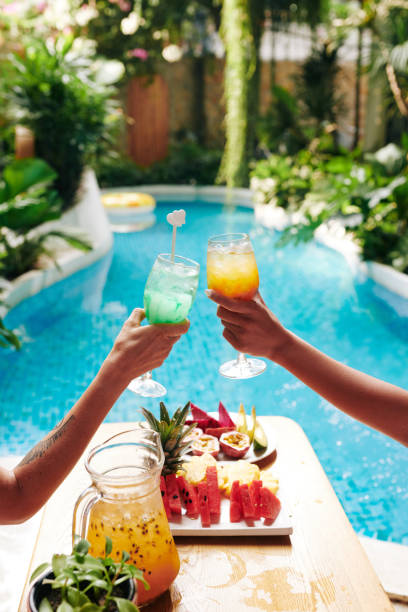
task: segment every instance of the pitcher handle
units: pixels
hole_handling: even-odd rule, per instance
[[[82,492],[75,503],[72,525],[72,546],[76,545],[75,542],[77,535],[81,538],[86,538],[87,526],[90,508],[102,497],[97,491],[94,486],[91,486]]]

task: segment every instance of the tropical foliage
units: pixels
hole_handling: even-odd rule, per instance
[[[75,38],[62,36],[52,41],[28,39],[21,53],[10,54],[5,66],[7,77],[3,82],[2,98],[6,105],[9,121],[27,126],[34,132],[36,155],[47,162],[55,171],[55,186],[62,199],[62,210],[73,204],[85,165],[90,162],[108,140],[110,128],[115,122],[114,105],[111,99],[113,91],[107,83],[103,65],[96,65],[92,55],[86,46],[74,45]]]
[[[86,251],[90,249],[90,245],[85,239],[67,233],[61,230],[50,229],[43,225],[49,221],[57,219],[61,216],[61,201],[56,190],[51,188],[57,174],[45,161],[38,159],[15,160],[4,169],[0,186],[0,275],[10,280],[35,267],[40,255],[44,255],[54,260],[54,255],[47,243],[52,236],[62,239],[74,247]]]
[[[341,224],[359,246],[364,259],[377,261],[391,265],[401,271],[408,272],[408,175],[407,164],[408,140],[403,138],[404,149],[391,144],[373,154],[363,155],[342,150],[336,155],[326,153],[322,141],[315,150],[303,149],[293,156],[271,155],[268,160],[260,161],[252,171],[252,185],[256,192],[258,201],[285,209],[295,219],[283,233],[280,244],[285,244],[289,241],[299,242],[311,239],[319,225],[335,220]]]

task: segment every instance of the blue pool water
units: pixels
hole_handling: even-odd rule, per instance
[[[356,531],[370,536],[408,543],[408,451],[399,444],[355,421],[334,408],[280,367],[270,363],[266,373],[252,380],[231,381],[218,376],[217,365],[235,354],[221,336],[221,326],[215,315],[215,306],[204,295],[206,246],[208,235],[230,231],[249,231],[259,265],[262,295],[286,327],[337,359],[404,388],[408,387],[408,302],[390,294],[369,280],[356,278],[340,254],[314,243],[279,250],[275,247],[276,235],[256,223],[250,210],[241,208],[226,214],[220,206],[199,202],[188,205],[175,202],[157,206],[157,223],[145,232],[115,235],[114,250],[98,263],[24,301],[10,312],[6,319],[8,326],[23,326],[26,339],[22,352],[0,351],[0,454],[24,453],[58,422],[92,380],[126,318],[135,306],[142,305],[144,284],[157,253],[169,251],[171,237],[165,217],[170,210],[183,206],[187,211],[187,225],[178,231],[177,252],[200,262],[202,266],[199,289],[191,315],[191,330],[176,346],[166,363],[154,374],[168,389],[167,402],[171,410],[190,399],[206,410],[216,410],[220,398],[230,410],[236,410],[241,400],[248,409],[254,403],[259,414],[279,414],[293,418],[304,428]],[[126,390],[106,419],[112,421],[137,420],[141,404],[155,410],[158,400],[143,400]]]

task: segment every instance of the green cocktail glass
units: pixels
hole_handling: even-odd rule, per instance
[[[176,255],[172,258],[171,254],[158,254],[145,285],[144,298],[144,306],[147,320],[152,324],[175,324],[183,322],[187,317],[195,298],[198,285],[199,271],[200,267],[198,263],[192,260]],[[166,388],[153,379],[150,371],[137,378],[131,381],[128,388],[134,392],[145,397],[159,397],[166,394]]]

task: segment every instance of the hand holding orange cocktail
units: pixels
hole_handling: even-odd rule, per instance
[[[259,288],[259,276],[254,252],[248,235],[244,233],[227,234],[211,237],[208,242],[207,261],[207,283],[209,288],[220,294],[230,298],[235,298],[243,300],[249,300],[253,298]],[[227,362],[220,366],[219,371],[223,376],[236,379],[249,378],[262,373],[267,366],[263,361],[256,359],[248,359],[240,352],[237,359]]]

